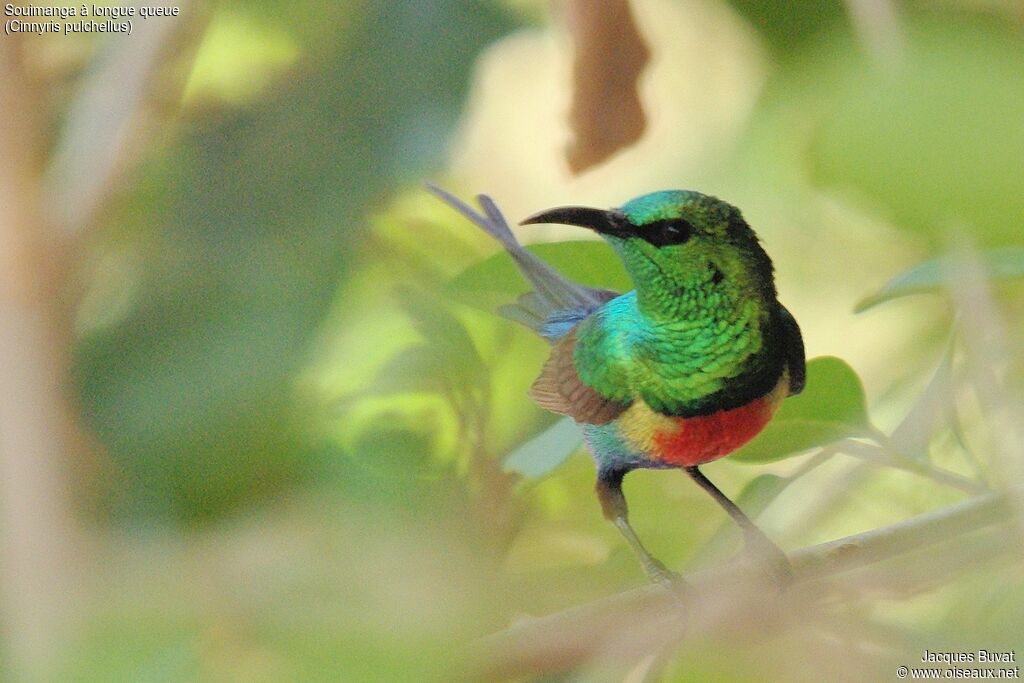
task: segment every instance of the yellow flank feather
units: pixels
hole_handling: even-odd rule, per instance
[[[682,428],[683,419],[666,416],[656,412],[646,403],[639,397],[618,419],[618,429],[621,437],[634,452],[651,453],[655,452],[654,438],[656,434],[662,434]]]
[[[672,417],[657,413],[646,403],[639,396],[630,407],[620,415],[617,423],[619,434],[627,446],[635,452],[644,453],[654,453],[658,450],[654,442],[656,434],[663,437],[681,432],[686,429],[686,418]],[[789,392],[789,374],[787,369],[770,393],[761,400],[766,400],[772,414]]]
[[[768,399],[772,407],[773,413],[790,393],[790,373],[788,368],[786,368],[772,392],[768,395]]]

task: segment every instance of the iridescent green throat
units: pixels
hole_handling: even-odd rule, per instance
[[[639,397],[658,412],[687,417],[740,406],[771,390],[782,371],[782,346],[778,338],[778,316],[770,265],[751,261],[765,252],[754,255],[727,245],[668,268],[651,258],[647,246],[609,240],[619,253],[638,289],[613,301],[578,329],[575,362],[582,381],[603,394],[626,402]]]

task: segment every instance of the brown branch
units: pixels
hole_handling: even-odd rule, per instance
[[[68,283],[77,255],[68,237],[81,233],[93,220],[115,182],[129,146],[130,133],[142,107],[167,37],[182,22],[140,21],[138,35],[114,38],[109,61],[87,75],[83,93],[71,108],[57,161],[46,159],[54,118],[25,65],[36,36],[23,33],[0,40],[0,151],[0,311],[0,496],[0,617],[5,636],[4,669],[18,680],[50,680],[62,663],[57,655],[66,649],[79,603],[81,561],[85,547],[74,509],[71,482],[87,451],[88,437],[81,425],[69,376],[74,301]],[[44,172],[49,160],[50,177]]]
[[[530,619],[479,641],[474,678],[489,680],[568,669],[610,657],[609,653],[650,652],[682,640],[685,634],[699,631],[702,636],[726,628],[741,628],[736,619],[761,625],[780,619],[781,606],[780,593],[767,584],[760,569],[748,563],[736,563],[691,573],[684,578],[692,589],[684,595],[685,610],[659,586],[646,586],[547,616]],[[973,543],[978,550],[964,557],[960,546],[936,545],[1010,520],[1003,497],[987,494],[892,525],[790,552],[789,557],[794,569],[794,584],[783,594],[789,614],[810,607],[838,589],[830,579],[842,573],[897,558],[934,545],[942,549],[946,568],[955,565],[950,556],[965,562],[984,559],[986,555],[1010,549],[996,536],[987,544]],[[934,558],[927,560],[929,567],[937,566]]]
[[[76,547],[67,472],[69,456],[75,449],[75,417],[67,385],[69,328],[59,297],[62,269],[42,215],[43,198],[40,191],[47,112],[37,98],[24,69],[21,38],[6,37],[0,44],[0,146],[5,160],[0,165],[0,393],[0,550],[0,587],[7,668],[17,679],[44,680],[64,639]]]

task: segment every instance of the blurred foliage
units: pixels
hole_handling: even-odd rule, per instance
[[[1019,191],[1019,175],[1015,173],[1024,144],[1024,129],[1019,120],[1024,106],[1024,54],[1020,49],[1020,31],[991,20],[983,21],[962,17],[908,22],[905,53],[899,65],[888,69],[857,58],[835,63],[822,124],[809,150],[815,174],[822,182],[846,186],[877,200],[900,225],[922,231],[937,241],[952,226],[969,228],[983,245],[1004,244],[1019,241],[1024,218],[1024,198]],[[828,45],[828,53],[835,54],[835,45]]]
[[[957,277],[956,264],[951,258],[927,260],[906,272],[898,275],[884,285],[879,291],[864,298],[857,304],[855,311],[859,313],[891,299],[912,294],[941,292],[956,285],[955,278]],[[981,254],[982,260],[987,276],[995,281],[1024,278],[1024,247],[1007,247],[986,251]]]
[[[782,61],[795,55],[802,55],[809,44],[827,36],[832,40],[848,32],[847,12],[842,1],[834,0],[811,0],[799,4],[779,2],[767,3],[754,0],[730,0],[729,5],[746,18],[763,39],[775,57]]]
[[[168,63],[167,71],[186,75],[183,96],[158,119],[161,134],[146,141],[139,169],[83,249],[81,276],[89,288],[80,310],[75,373],[82,409],[102,448],[94,488],[97,584],[67,680],[450,680],[469,640],[529,616],[571,607],[640,584],[642,573],[593,498],[593,470],[573,425],[536,409],[525,396],[548,347],[491,311],[528,289],[498,245],[419,189],[451,153],[443,185],[462,196],[485,192],[530,185],[519,159],[494,158],[482,171],[459,156],[475,139],[451,134],[483,114],[483,90],[498,91],[505,113],[568,105],[525,86],[542,76],[528,71],[524,83],[492,82],[493,67],[524,41],[540,55],[565,29],[542,2],[282,2],[218,2]],[[1024,214],[1024,56],[1020,16],[954,2],[899,5],[896,55],[878,54],[851,23],[846,2],[633,2],[641,33],[665,17],[740,24],[746,36],[721,46],[717,32],[668,72],[704,70],[727,82],[732,67],[701,61],[713,45],[749,60],[752,110],[736,116],[744,125],[713,156],[678,157],[671,138],[654,140],[641,164],[625,155],[555,189],[613,204],[636,182],[706,187],[744,208],[776,260],[780,282],[812,351],[807,392],[785,402],[773,424],[738,456],[708,466],[708,474],[787,549],[889,524],[994,485],[1012,468],[1001,455],[972,369],[991,361],[1005,387],[1005,414],[1013,416],[1024,382],[1017,355],[981,362],[945,307],[937,313],[909,292],[951,291],[949,235],[967,235],[996,281],[993,329],[1016,341],[1024,331],[1024,302],[1019,285]],[[880,679],[920,650],[1019,647],[1023,630],[1019,562],[951,580],[935,575],[931,590],[850,586],[849,595],[791,630],[708,643],[645,664],[668,680],[820,680],[824,664],[855,658],[860,680]],[[733,554],[739,535],[710,499],[680,473],[643,471],[626,480],[633,524],[652,552],[673,568],[706,566]],[[584,284],[626,291],[631,285],[615,255],[598,241],[531,245],[531,251]],[[503,120],[520,147],[565,146],[557,131],[519,131]],[[859,319],[834,308],[844,292],[862,300]],[[677,111],[650,111],[652,136]],[[669,84],[650,78],[640,95],[653,98]],[[613,672],[640,681],[636,661]]]
[[[274,91],[251,106],[188,121],[175,144],[156,151],[141,172],[139,191],[127,200],[110,227],[132,226],[124,240],[139,245],[136,281],[128,283],[138,304],[118,324],[88,333],[78,349],[78,371],[85,412],[118,468],[112,508],[129,517],[196,519],[218,514],[243,502],[262,499],[311,474],[305,439],[313,406],[297,400],[293,377],[308,359],[308,348],[342,278],[354,265],[367,236],[366,209],[398,181],[415,177],[442,152],[463,100],[468,73],[477,51],[512,26],[500,12],[468,0],[425,11],[419,3],[396,0],[377,3],[303,5],[300,13],[269,2],[259,23],[278,27],[300,21],[296,34],[316,33],[321,42]]]

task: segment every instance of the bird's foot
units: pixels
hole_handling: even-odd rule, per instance
[[[649,556],[643,563],[645,572],[651,583],[661,586],[672,598],[675,609],[675,616],[678,622],[681,634],[687,631],[689,627],[691,612],[696,594],[691,585],[679,574],[668,569],[660,562]]]
[[[645,566],[645,572],[651,582],[662,586],[668,589],[673,589],[676,584],[683,580],[679,574],[668,569],[660,562],[656,561],[652,561],[651,563]]]
[[[644,569],[647,576],[651,583],[658,585],[670,592],[681,600],[685,598],[690,590],[690,585],[683,579],[681,575],[666,568],[660,561],[650,558],[650,561],[644,563]]]
[[[772,583],[778,586],[780,592],[785,590],[794,582],[794,572],[787,555],[775,544],[765,536],[759,533],[748,533],[746,537],[746,550],[760,566]]]

